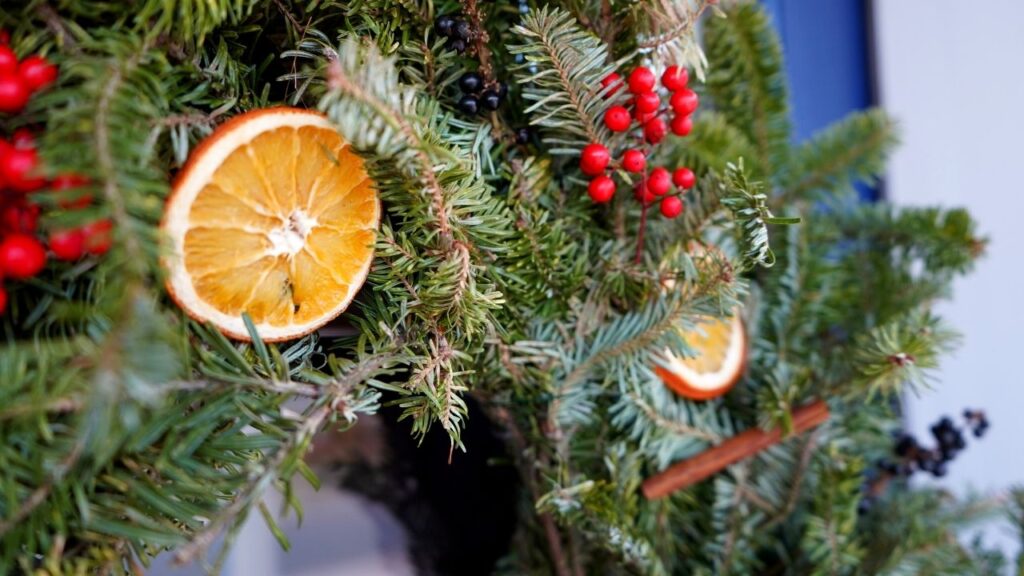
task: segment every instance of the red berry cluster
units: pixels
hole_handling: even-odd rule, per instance
[[[695,184],[695,175],[687,168],[678,168],[671,175],[665,167],[658,167],[648,170],[647,159],[652,147],[662,142],[669,131],[678,136],[687,136],[692,129],[692,115],[699,105],[698,95],[687,87],[689,77],[686,70],[678,66],[669,66],[661,77],[661,84],[667,90],[668,105],[664,107],[657,89],[657,78],[648,67],[639,67],[633,70],[626,82],[629,92],[633,95],[626,106],[616,105],[607,110],[604,117],[605,127],[614,132],[626,132],[636,130],[640,145],[623,151],[615,167],[641,175],[641,181],[634,192],[645,208],[659,202],[661,213],[668,218],[675,218],[683,212],[684,204],[681,195]],[[580,164],[581,171],[592,178],[588,188],[589,195],[595,203],[610,202],[616,190],[615,180],[604,171],[612,164],[611,154],[603,144],[591,143],[583,149]],[[607,97],[611,97],[623,87],[622,79],[616,72],[601,80]],[[672,118],[668,124],[665,119],[671,112]],[[673,184],[678,190],[672,193]]]
[[[57,77],[57,68],[43,57],[36,55],[31,55],[19,61],[14,51],[5,42],[0,44],[0,113],[13,114],[20,112],[28,102],[33,94],[54,82]]]
[[[70,210],[87,208],[93,201],[89,195],[75,190],[88,184],[84,177],[71,174],[57,176],[51,180],[40,175],[40,162],[32,133],[23,128],[15,131],[10,140],[0,138],[0,315],[6,309],[7,294],[3,286],[3,280],[24,280],[38,275],[45,267],[48,256],[47,247],[54,258],[65,261],[77,260],[87,254],[102,255],[111,247],[111,222],[103,218],[78,228],[49,231],[44,239],[38,228],[40,205],[29,200],[32,195],[45,189],[68,197],[60,203],[60,208]],[[30,85],[29,94],[55,80],[56,69],[44,60],[34,56],[26,58],[19,64],[8,46],[0,44],[0,112],[13,113],[21,110],[28,101],[20,99],[18,90]]]

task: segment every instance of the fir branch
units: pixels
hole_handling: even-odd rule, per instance
[[[435,221],[444,244],[451,244],[452,238],[444,191],[436,175],[435,164],[440,158],[432,158],[428,150],[438,151],[438,147],[429,148],[414,127],[406,118],[416,116],[412,108],[415,97],[412,91],[398,84],[392,61],[383,59],[371,48],[360,48],[355,40],[349,40],[335,52],[328,52],[328,86],[332,91],[320,106],[334,112],[333,118],[348,139],[365,150],[371,147],[379,154],[401,160],[409,158],[403,153],[403,148],[411,149],[414,162],[405,166],[408,173],[417,174],[432,197]],[[369,109],[376,120],[371,126],[381,121],[400,134],[401,139],[391,140],[387,129],[381,128],[375,133],[363,126],[344,119],[357,117],[350,114],[342,115],[336,99],[343,95]],[[373,79],[367,77],[367,73],[373,74]]]
[[[123,76],[132,72],[139,64],[149,47],[144,44],[134,56],[120,63],[112,62],[108,80],[103,86],[96,107],[95,147],[103,193],[112,209],[113,220],[124,238],[124,244],[127,255],[127,266],[137,280],[144,278],[145,271],[141,267],[146,263],[146,258],[140,246],[139,240],[133,232],[134,222],[129,217],[122,194],[118,187],[115,163],[111,149],[110,120],[112,101],[123,83]]]
[[[748,270],[758,266],[769,268],[775,264],[775,256],[769,245],[767,225],[772,224],[795,224],[800,222],[800,218],[776,218],[767,207],[767,197],[761,190],[760,184],[748,181],[742,160],[736,165],[728,165],[723,184],[728,191],[722,198],[722,204],[730,209],[734,216],[741,240],[741,250],[743,269]]]
[[[698,78],[704,79],[707,62],[697,40],[696,27],[705,11],[714,6],[718,0],[649,0],[638,5],[638,9],[642,11],[642,18],[645,23],[645,30],[637,39],[637,49],[642,52],[653,51],[659,55],[662,61],[668,62],[694,70]]]
[[[684,436],[695,437],[706,441],[710,443],[717,443],[722,440],[722,436],[714,432],[700,428],[695,427],[679,421],[669,420],[660,415],[655,409],[636,394],[628,394],[627,396],[637,405],[644,414],[649,419],[661,428],[673,434]]]
[[[930,372],[938,367],[939,358],[957,343],[959,336],[944,325],[939,319],[924,311],[918,311],[876,328],[858,340],[856,349],[855,364],[859,378],[849,391],[855,393],[865,392],[869,397],[878,393],[888,397],[898,393],[907,387],[914,391],[929,386]]]
[[[402,358],[396,354],[381,353],[361,360],[330,380],[330,386],[321,387],[328,393],[320,397],[303,415],[299,425],[276,449],[270,457],[251,466],[243,490],[234,496],[230,503],[218,512],[202,530],[193,536],[190,542],[175,552],[175,562],[179,564],[188,563],[205,554],[216,538],[229,525],[239,526],[237,518],[252,506],[275,481],[288,479],[287,469],[295,470],[294,466],[286,466],[287,461],[296,461],[302,457],[314,434],[320,431],[333,415],[339,414],[351,423],[355,418],[354,408],[372,412],[375,405],[357,397],[361,392],[358,387]]]
[[[38,507],[43,504],[50,495],[56,485],[60,483],[77,464],[85,450],[84,438],[75,443],[65,456],[55,464],[43,482],[38,486],[21,502],[19,506],[6,517],[0,520],[0,536],[4,535],[25,519]]]
[[[709,72],[706,88],[717,110],[743,131],[746,136],[754,145],[757,156],[753,158],[757,176],[766,178],[788,165],[790,126],[786,81],[783,72],[781,49],[766,12],[753,2],[736,2],[725,8],[726,17],[710,19],[704,32],[705,48],[709,56]]]
[[[523,55],[527,62],[516,69],[517,80],[523,87],[523,98],[532,104],[524,111],[532,116],[531,123],[547,130],[545,141],[553,145],[549,152],[555,154],[576,154],[587,143],[606,142],[610,136],[599,119],[612,101],[603,97],[614,87],[601,89],[600,81],[613,71],[613,65],[607,62],[608,54],[606,46],[592,34],[581,29],[571,15],[557,8],[544,7],[526,16],[521,24],[512,29],[525,43],[510,47],[510,53]],[[536,72],[530,72],[531,66],[536,66]]]
[[[781,186],[782,192],[778,199],[779,205],[808,198],[809,193],[820,190],[838,191],[858,180],[870,182],[881,172],[889,153],[897,143],[894,122],[881,109],[852,114],[804,144],[796,152],[793,158],[793,165],[786,173]]]

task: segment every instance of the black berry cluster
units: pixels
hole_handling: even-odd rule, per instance
[[[493,83],[493,86],[487,87],[485,80],[479,72],[466,72],[458,79],[458,85],[463,95],[458,103],[458,109],[464,113],[472,115],[482,111],[493,111],[499,109],[507,94],[507,87],[504,83],[498,82]]]
[[[464,53],[467,48],[472,32],[470,24],[464,19],[458,16],[446,15],[440,15],[435,19],[434,28],[437,33],[447,38],[446,42],[447,46],[460,54]]]
[[[865,485],[865,493],[861,501],[859,510],[863,513],[868,511],[890,480],[894,478],[909,478],[916,472],[925,472],[939,479],[948,473],[948,464],[967,447],[963,428],[957,427],[950,417],[944,416],[929,428],[936,442],[935,446],[929,447],[920,443],[916,437],[905,432],[899,433],[895,438],[892,457],[880,460]],[[964,409],[963,414],[965,427],[977,438],[983,437],[989,426],[989,421],[982,410]]]

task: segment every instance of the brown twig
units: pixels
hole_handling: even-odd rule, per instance
[[[768,431],[757,428],[750,429],[692,458],[676,464],[664,471],[648,479],[643,483],[642,490],[645,497],[652,500],[660,498],[704,480],[729,466],[747,458],[785,439],[782,429],[778,427]],[[793,413],[791,435],[796,435],[809,430],[825,422],[830,414],[827,404],[823,401],[818,401],[798,409]]]
[[[801,451],[796,471],[794,472],[792,481],[787,499],[783,506],[767,524],[769,526],[773,526],[783,522],[796,507],[800,494],[800,487],[802,486],[806,471],[810,464],[811,458],[817,445],[817,440],[818,430],[814,430],[808,436]]]
[[[540,495],[536,482],[533,462],[525,457],[528,447],[526,440],[511,414],[503,407],[491,406],[490,411],[494,419],[501,424],[508,432],[514,453],[514,458],[520,470],[522,478],[530,494],[532,503],[538,502]],[[556,576],[574,576],[570,568],[569,561],[553,518],[549,513],[538,513],[538,519],[543,529]]]
[[[480,64],[479,69],[485,80],[485,84],[491,85],[496,81],[491,62],[491,53],[488,46],[489,36],[484,25],[483,13],[476,0],[463,0],[463,12],[468,19],[473,29],[472,40],[475,52],[479,58]]]

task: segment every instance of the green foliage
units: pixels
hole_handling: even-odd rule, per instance
[[[705,50],[709,56],[709,72],[706,85],[707,94],[711,97],[714,107],[745,134],[754,147],[755,155],[751,160],[756,163],[758,176],[775,174],[789,162],[789,141],[791,134],[789,114],[788,92],[783,70],[780,43],[773,30],[766,12],[753,3],[737,2],[728,9],[724,18],[709,18],[704,35]]]
[[[80,172],[91,182],[81,190],[35,194],[33,200],[49,208],[87,192],[97,199],[92,209],[43,218],[44,231],[108,216],[115,224],[115,246],[107,256],[52,266],[32,283],[8,283],[12,303],[0,322],[0,572],[137,574],[156,554],[172,548],[180,561],[203,559],[218,534],[232,535],[255,506],[286,546],[274,516],[258,504],[266,489],[278,489],[298,513],[290,485],[295,474],[317,483],[302,459],[314,434],[330,426],[348,426],[383,403],[398,404],[416,436],[439,424],[459,449],[471,390],[505,429],[524,484],[522,528],[503,567],[515,574],[989,574],[1002,562],[1000,555],[955,539],[957,526],[992,509],[988,501],[957,502],[939,491],[890,485],[867,517],[856,516],[866,464],[888,454],[897,420],[892,395],[921,388],[955,339],[929,308],[973,264],[985,245],[963,210],[855,205],[849,192],[853,183],[874,181],[895,141],[893,122],[878,110],[854,114],[802,145],[792,145],[782,55],[766,14],[755,3],[731,2],[705,21],[702,51],[694,28],[710,1],[556,2],[538,7],[511,25],[507,7],[476,4],[490,39],[471,42],[471,58],[447,49],[431,27],[434,16],[457,8],[409,0],[324,1],[170,0],[34,0],[5,4],[0,26],[10,29],[19,55],[41,50],[61,66],[60,81],[17,117],[0,119],[4,134],[23,125],[46,125],[40,145],[51,173]],[[320,108],[364,159],[385,206],[368,283],[344,318],[352,335],[279,344],[233,342],[185,318],[163,295],[157,227],[170,180],[196,143],[233,113],[281,103]],[[651,161],[694,168],[699,184],[687,194],[687,213],[676,221],[649,217],[621,191],[609,206],[590,204],[573,158],[586,143],[601,142],[617,157],[634,142],[603,127],[603,111],[629,97],[600,87],[600,79],[644,61],[659,70],[672,59],[702,72],[707,52],[707,79],[691,136],[665,144]],[[729,396],[699,404],[671,393],[654,374],[668,351],[683,357],[699,354],[686,338],[704,319],[741,313],[751,343],[747,372]],[[698,485],[652,502],[638,492],[642,479],[750,427],[786,424],[794,408],[819,397],[828,400],[833,417],[815,433],[788,440]],[[455,78],[482,59],[516,76],[502,110],[469,120],[455,111]],[[529,122],[543,138],[516,145],[513,128]],[[1020,493],[1014,492],[1011,507],[1020,526]]]
[[[607,96],[615,87],[602,87],[601,80],[615,70],[605,45],[594,35],[580,28],[569,14],[555,8],[545,7],[526,16],[523,23],[512,30],[526,43],[512,47],[511,52],[525,57],[526,62],[517,69],[517,81],[524,86],[523,98],[529,104],[525,112],[532,115],[531,124],[545,128],[545,141],[551,146],[549,153],[575,153],[588,143],[607,141],[609,132],[602,122],[603,113],[610,104]]]

